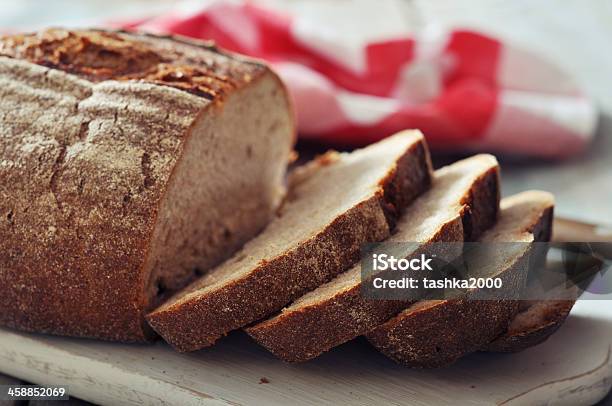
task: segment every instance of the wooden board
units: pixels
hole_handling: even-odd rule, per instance
[[[361,405],[382,404],[532,404],[549,402],[553,404],[592,404],[604,397],[612,384],[612,362],[610,352],[612,341],[612,301],[583,300],[579,302],[565,325],[546,343],[518,354],[475,354],[449,368],[425,371],[413,370],[396,365],[379,354],[362,341],[349,343],[307,364],[290,365],[280,362],[241,333],[232,334],[215,347],[192,354],[178,354],[162,343],[151,346],[111,344],[94,341],[24,334],[0,329],[0,372],[41,384],[68,385],[71,395],[100,404],[158,405],[171,404],[191,405],[236,404],[260,405],[343,404]]]

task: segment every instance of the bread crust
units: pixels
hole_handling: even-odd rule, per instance
[[[553,301],[558,305],[553,313],[548,315],[546,322],[525,330],[513,332],[506,331],[493,341],[486,345],[483,350],[491,352],[505,352],[505,353],[522,351],[528,348],[542,343],[546,340],[559,329],[569,315],[572,308],[576,300],[564,300],[562,301]]]
[[[386,356],[399,363],[417,368],[434,368],[451,364],[464,355],[478,350],[503,332],[519,310],[519,302],[515,300],[476,300],[469,298],[462,299],[439,300],[424,302],[422,307],[408,315],[402,313],[367,334],[367,340]],[[523,290],[527,277],[521,270],[525,269],[525,263],[528,259],[529,250],[498,275],[503,281],[503,289],[509,293]],[[546,241],[551,235],[553,207],[547,207],[537,218],[531,229],[536,241]]]
[[[302,362],[313,358],[332,348],[368,332],[411,304],[413,302],[398,300],[374,300],[363,297],[360,284],[337,293],[333,299],[311,305],[304,309],[298,309],[287,314],[282,313],[278,316],[246,328],[246,332],[260,344],[282,360],[289,362]],[[455,219],[443,225],[429,243],[461,241],[477,237],[481,230],[493,224],[496,218],[499,201],[499,167],[493,167],[477,178],[461,201],[463,208]]]
[[[265,65],[245,57],[240,57],[221,51],[211,43],[188,39],[177,36],[160,36],[149,34],[121,31],[93,30],[73,31],[61,29],[48,29],[37,33],[9,35],[0,38],[0,55],[28,61],[35,64],[63,71],[95,83],[108,80],[127,81],[139,81],[179,89],[210,100],[219,99],[268,70]]]
[[[150,325],[168,342],[179,351],[193,351],[210,345],[230,331],[241,327],[272,314],[294,299],[324,283],[359,260],[361,245],[366,242],[379,241],[387,237],[403,208],[430,185],[431,177],[431,165],[426,143],[422,139],[410,147],[398,160],[394,168],[380,183],[374,196],[349,209],[316,235],[293,250],[259,265],[246,276],[228,283],[222,287],[190,299],[157,309],[147,316]]]
[[[150,340],[154,335],[144,320],[147,302],[145,292],[148,276],[144,268],[159,207],[175,165],[181,159],[183,145],[190,136],[193,124],[200,116],[221,108],[225,97],[266,75],[274,75],[262,64],[228,57],[208,45],[172,39],[115,32],[50,30],[39,34],[3,37],[0,41],[0,79],[3,83],[1,112],[0,166],[0,325],[28,331],[133,342]]]

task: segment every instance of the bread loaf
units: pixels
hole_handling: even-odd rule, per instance
[[[411,303],[401,300],[389,300],[369,299],[363,296],[361,266],[357,266],[300,298],[274,317],[246,329],[247,333],[276,356],[288,362],[301,362],[313,358],[330,349],[367,332],[386,321]],[[408,258],[417,257],[421,249],[430,243],[470,240],[475,238],[495,221],[499,202],[499,168],[496,159],[489,155],[478,155],[437,170],[434,174],[431,188],[410,205],[398,222],[397,232],[387,241],[401,243],[422,243],[421,247],[408,254]]]
[[[387,238],[404,208],[430,185],[431,165],[423,136],[418,131],[408,131],[393,136],[363,149],[343,154],[331,153],[323,156],[299,172],[293,180],[289,196],[276,217],[262,233],[248,243],[237,254],[148,315],[149,324],[166,340],[180,351],[189,351],[211,345],[229,331],[239,328],[278,311],[290,301],[326,282],[336,275],[346,270],[359,260],[361,246],[367,242],[375,242]]]
[[[152,335],[144,320],[145,312],[213,266],[227,258],[267,224],[282,198],[284,175],[294,140],[294,123],[287,94],[278,77],[263,64],[222,52],[208,44],[175,38],[114,32],[50,30],[35,34],[7,36],[0,38],[0,253],[0,325],[37,332],[127,341],[143,341]]]

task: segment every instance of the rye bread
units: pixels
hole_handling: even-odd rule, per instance
[[[287,199],[276,217],[262,233],[252,240],[237,254],[148,315],[149,324],[168,342],[179,351],[191,351],[210,345],[230,331],[244,326],[278,311],[290,301],[326,282],[359,260],[361,244],[383,240],[388,237],[403,209],[429,186],[431,179],[431,164],[423,136],[417,131],[405,131],[353,153],[328,153],[298,172],[291,182],[292,186]]]
[[[302,362],[313,358],[330,349],[371,330],[408,306],[410,302],[399,300],[379,300],[365,298],[361,291],[362,281],[360,264],[297,300],[276,316],[247,328],[246,332],[256,341],[278,357],[288,362]],[[424,243],[409,254],[408,258],[417,256],[427,243],[472,240],[495,221],[499,199],[499,168],[496,159],[489,155],[479,155],[458,162],[438,170],[434,174],[432,187],[409,207],[399,221],[396,232],[388,241]]]
[[[287,93],[279,78],[262,63],[225,53],[206,43],[171,37],[88,30],[72,31],[53,29],[34,34],[3,36],[0,43],[0,325],[36,332],[126,341],[142,341],[154,336],[143,315],[169,294],[187,285],[198,274],[227,258],[269,223],[283,196],[284,178],[295,137],[294,122]]]
[[[395,361],[413,367],[429,368],[448,365],[462,356],[480,349],[502,333],[519,310],[519,301],[508,299],[475,300],[482,292],[477,290],[467,292],[467,296],[456,299],[420,301],[370,332],[367,337],[371,344],[384,354]],[[549,241],[551,233],[554,199],[549,193],[530,191],[502,199],[500,215],[497,224],[483,234],[479,241],[487,243]],[[532,244],[522,244],[495,257],[481,256],[480,266],[474,267],[470,276],[496,276],[502,278],[504,291],[509,294],[520,291],[525,288],[527,262],[532,251]]]
[[[485,351],[496,352],[518,352],[541,343],[548,339],[551,335],[557,331],[565,321],[575,303],[575,300],[538,300],[534,301],[525,301],[521,303],[519,312],[511,322],[504,333],[488,344],[484,348]]]
[[[546,276],[536,274],[530,275],[525,293],[527,299],[520,302],[519,311],[503,333],[493,341],[484,346],[483,351],[498,352],[517,352],[542,343],[555,332],[565,321],[580,294],[581,290],[572,278],[585,271],[590,272],[594,264],[603,265],[598,258],[589,258],[585,260],[569,264],[553,260],[546,264],[548,273]]]

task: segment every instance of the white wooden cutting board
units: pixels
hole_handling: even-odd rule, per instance
[[[162,343],[151,346],[110,344],[94,341],[23,334],[0,329],[0,372],[39,384],[68,385],[71,395],[100,404],[161,405],[207,405],[211,404],[252,405],[350,404],[356,405],[393,404],[566,404],[571,405],[592,404],[605,396],[612,384],[612,361],[610,353],[612,342],[612,301],[584,301],[578,302],[566,324],[546,343],[518,354],[478,354],[468,357],[451,367],[438,370],[418,371],[396,365],[379,354],[364,342],[349,343],[311,362],[300,365],[288,365],[277,360],[241,333],[232,334],[213,348],[190,354],[178,354]]]

